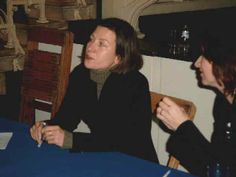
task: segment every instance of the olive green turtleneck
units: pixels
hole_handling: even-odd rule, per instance
[[[94,81],[97,85],[97,98],[99,99],[101,91],[106,80],[110,74],[111,72],[108,70],[90,70],[90,79]]]
[[[110,70],[90,70],[90,79],[96,83],[97,85],[97,98],[99,99],[101,91],[106,80],[110,74],[111,73]],[[68,149],[72,148],[73,142],[73,137],[72,133],[65,130],[64,131],[64,137],[65,135],[64,140],[63,147],[64,149]]]

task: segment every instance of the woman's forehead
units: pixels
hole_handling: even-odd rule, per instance
[[[97,28],[95,30],[92,34],[92,36],[96,36],[95,37],[100,39],[101,40],[105,40],[111,42],[115,42],[116,40],[116,36],[115,32],[106,27],[101,26],[97,26]]]

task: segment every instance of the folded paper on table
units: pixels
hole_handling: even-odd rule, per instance
[[[0,132],[0,150],[5,150],[13,134],[12,132]]]

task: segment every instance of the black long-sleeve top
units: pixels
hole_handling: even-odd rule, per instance
[[[158,162],[158,161],[151,137],[151,112],[149,88],[147,80],[139,71],[133,71],[123,74],[111,73],[105,81],[98,100],[97,93],[96,83],[90,79],[90,72],[82,63],[73,70],[70,76],[69,85],[63,102],[56,116],[47,123],[51,124],[55,124],[66,130],[71,132],[76,128],[78,123],[82,120],[87,124],[90,129],[91,133],[85,133],[73,132],[73,146],[72,151],[119,151],[148,160]]]
[[[230,176],[235,177],[236,175],[236,100],[235,98],[232,105],[227,101],[223,95],[219,93],[216,98],[213,111],[214,119],[214,127],[211,142],[207,140],[193,123],[192,121],[187,121],[181,125],[171,136],[167,144],[167,148],[169,152],[179,159],[181,164],[192,173],[196,175],[202,176],[206,176],[207,166],[218,163],[224,166],[230,166]],[[231,127],[232,128],[227,128],[227,124],[229,127],[229,122]]]

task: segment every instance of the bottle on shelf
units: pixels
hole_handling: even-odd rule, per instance
[[[179,46],[180,56],[186,57],[189,56],[190,52],[190,30],[188,26],[189,25],[184,25],[180,33]]]
[[[178,33],[177,29],[171,29],[169,33],[169,42],[168,40],[169,51],[168,51],[171,57],[175,57],[179,55],[179,50],[177,42],[178,40]]]

